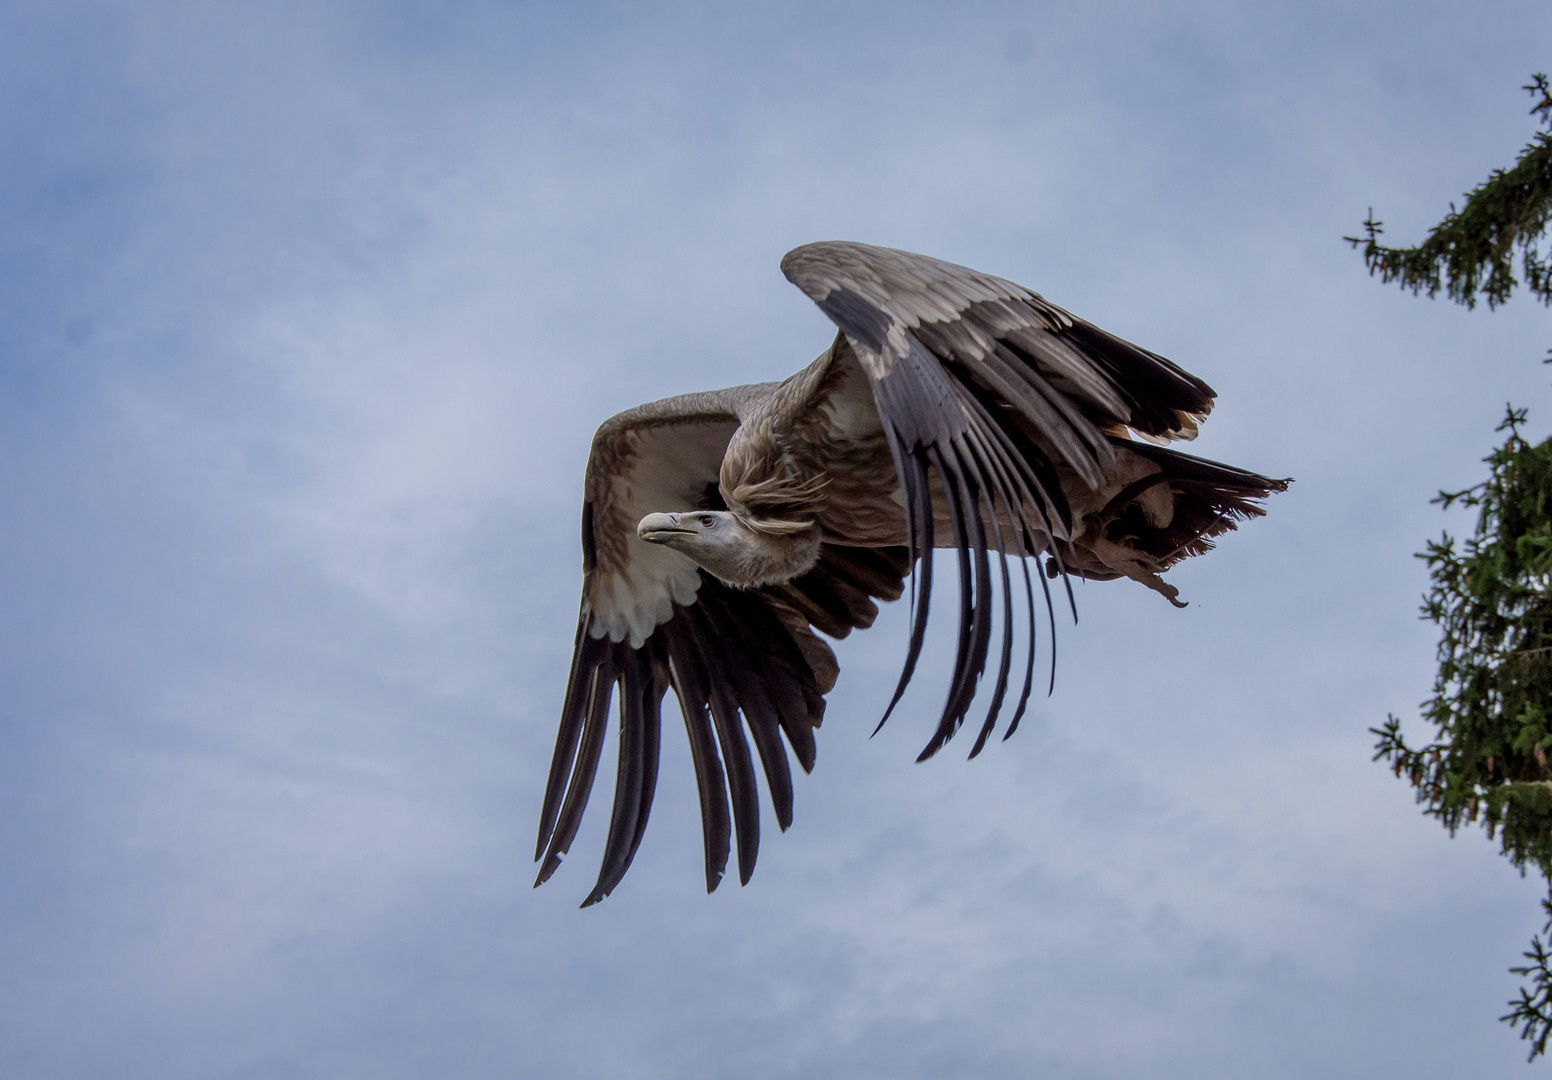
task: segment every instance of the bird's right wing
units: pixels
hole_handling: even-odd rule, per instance
[[[1005,629],[996,689],[972,757],[993,727],[1008,681],[1012,621],[1007,553],[1052,555],[1058,573],[1077,536],[1067,494],[1099,492],[1117,476],[1117,448],[1131,432],[1153,443],[1191,437],[1213,404],[1213,389],[1166,359],[1107,333],[1010,281],[917,254],[849,242],[821,242],[795,248],[782,259],[781,270],[835,322],[868,378],[904,495],[909,554],[919,571],[907,660],[890,709],[899,701],[922,648],[930,593],[935,501],[947,507],[959,559],[960,629],[951,689],[939,726],[920,757],[934,754],[961,726],[986,663],[993,628],[990,550],[999,553]],[[1226,506],[1214,528],[1232,527],[1233,506]],[[1027,673],[1014,725],[1030,691]],[[1033,599],[1026,580],[1033,643]]]

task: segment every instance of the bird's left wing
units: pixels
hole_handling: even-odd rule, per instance
[[[625,874],[642,840],[657,783],[662,698],[672,688],[683,713],[699,792],[708,891],[715,889],[726,869],[732,836],[737,835],[740,879],[746,883],[755,864],[760,834],[757,784],[749,742],[754,742],[781,828],[791,823],[793,791],[783,734],[805,772],[815,764],[814,736],[837,671],[833,655],[812,627],[836,637],[870,624],[877,612],[870,598],[896,599],[907,567],[902,551],[825,547],[815,568],[793,583],[756,590],[731,589],[678,552],[639,540],[635,525],[646,513],[719,508],[718,469],[745,405],[769,388],[757,386],[675,398],[634,409],[606,421],[595,437],[587,468],[582,524],[584,585],[573,659],[544,800],[535,858],[542,861],[536,885],[552,876],[575,838],[597,772],[616,688],[619,692],[619,755],[611,818],[598,880],[584,907],[608,895]]]

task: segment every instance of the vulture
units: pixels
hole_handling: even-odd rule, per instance
[[[799,246],[784,257],[780,269],[839,329],[831,345],[809,365],[784,380],[667,398],[619,413],[597,429],[586,465],[581,530],[584,581],[574,651],[539,825],[536,886],[550,879],[574,840],[598,770],[614,699],[618,692],[618,764],[600,874],[583,907],[605,898],[622,880],[644,836],[658,773],[663,698],[672,688],[685,724],[699,794],[707,891],[718,887],[735,837],[740,882],[751,879],[761,835],[756,756],[781,829],[793,820],[793,788],[787,748],[806,773],[815,764],[815,737],[839,669],[828,643],[874,623],[879,603],[910,593],[909,639],[901,674],[883,718],[901,701],[922,649],[934,579],[933,548],[952,548],[957,555],[958,635],[947,701],[918,761],[936,754],[964,724],[988,670],[991,694],[968,755],[975,758],[1008,710],[1004,740],[1020,725],[1035,682],[1037,626],[1054,638],[1053,580],[1073,603],[1069,578],[1132,579],[1183,607],[1162,572],[1263,510],[1257,503],[1290,483],[1170,450],[1165,443],[1192,438],[1215,400],[1212,388],[1163,357],[1118,338],[1012,282],[925,256],[850,241]]]

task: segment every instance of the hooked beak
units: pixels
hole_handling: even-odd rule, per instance
[[[677,535],[693,535],[698,530],[681,524],[681,515],[676,513],[654,513],[646,516],[638,524],[638,536],[641,540],[653,543],[665,543]]]

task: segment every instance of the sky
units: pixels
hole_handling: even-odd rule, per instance
[[[1412,242],[1535,130],[1521,85],[1549,64],[1552,26],[1541,3],[649,4],[48,2],[0,4],[0,870],[0,1073],[13,1078],[847,1077],[1521,1076],[1525,1051],[1501,1016],[1545,895],[1477,831],[1450,838],[1371,755],[1373,727],[1394,711],[1419,738],[1436,637],[1417,617],[1425,540],[1471,524],[1428,503],[1435,491],[1475,483],[1507,400],[1529,408],[1532,434],[1552,432],[1547,312],[1524,298],[1474,312],[1379,285],[1345,243],[1372,206],[1394,242]],[[653,821],[630,874],[607,902],[584,911],[607,816],[599,795],[565,866],[537,891],[529,858],[577,611],[579,482],[593,428],[645,399],[787,376],[827,346],[832,327],[776,268],[793,245],[843,238],[916,250],[1009,278],[1206,378],[1221,396],[1193,451],[1297,482],[1257,521],[1170,575],[1191,605],[1181,612],[1130,582],[1079,584],[1079,624],[1061,627],[1057,685],[1011,740],[966,763],[962,743],[917,766],[946,682],[945,620],[906,704],[870,739],[906,643],[900,605],[836,648],[842,670],[789,833],[768,829],[752,883],[704,895],[694,785],[679,725],[669,723]]]

